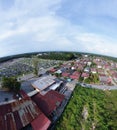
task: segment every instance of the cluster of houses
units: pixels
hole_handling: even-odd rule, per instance
[[[99,75],[100,81],[100,83],[105,84],[110,84],[108,85],[112,84],[110,85],[116,85],[117,81],[117,63],[113,61],[104,59],[105,58],[97,58],[92,61],[97,65],[97,71]]]
[[[77,79],[78,80],[80,78],[81,74],[84,69],[84,67],[87,65],[85,63],[80,61],[81,62],[78,61],[74,62],[76,61],[71,61],[69,62],[68,62],[64,64],[63,64],[60,66],[56,68],[56,67],[49,70],[49,71],[51,74],[55,74],[56,76],[56,74],[61,76],[62,77],[69,79],[67,80],[72,79]]]
[[[80,78],[84,79],[82,81],[87,78],[92,74],[97,74],[99,79],[99,84],[113,85],[111,84],[113,84],[112,80],[115,80],[113,81],[117,82],[117,63],[115,63],[112,61],[108,61],[104,59],[99,57],[100,58],[96,58],[84,57],[84,58],[72,61],[66,62],[68,63],[63,64],[58,67],[55,67],[49,70],[50,73],[57,76],[65,78],[69,81],[76,79],[79,80]]]

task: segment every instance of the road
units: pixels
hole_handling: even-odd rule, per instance
[[[100,85],[91,85],[93,89],[94,88],[105,90],[117,90],[117,86],[112,86]]]
[[[80,83],[81,86],[90,88],[94,88],[104,90],[117,90],[117,86],[113,86],[101,85],[88,84]]]

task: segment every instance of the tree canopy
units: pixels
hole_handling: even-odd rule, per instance
[[[2,86],[3,88],[7,88],[11,91],[18,92],[20,90],[21,84],[22,83],[18,82],[16,78],[12,77],[3,77],[2,82]]]

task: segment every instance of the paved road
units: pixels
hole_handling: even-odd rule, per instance
[[[98,85],[86,84],[81,83],[80,85],[84,87],[94,88],[104,90],[117,90],[117,86],[112,86],[102,85]]]
[[[92,85],[93,89],[94,88],[105,90],[116,90],[117,88],[117,86],[112,86],[100,85]]]

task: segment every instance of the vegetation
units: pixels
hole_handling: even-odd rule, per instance
[[[65,110],[60,119],[57,123],[55,130],[89,130],[93,129],[98,130],[116,130],[117,128],[117,91],[105,91],[88,88],[84,88],[79,86],[76,86],[75,91],[74,89],[73,95]]]
[[[82,57],[82,54],[85,54],[91,56],[89,57],[93,56],[91,57],[99,56],[97,57],[107,58],[108,60],[117,61],[117,58],[108,56],[105,56],[97,54],[86,53],[74,52],[41,52],[42,56],[38,56],[45,59],[49,59],[49,57],[46,55],[42,55],[45,53],[54,55],[53,54],[57,55],[60,54],[60,55],[63,54],[69,54],[72,56],[68,57],[70,56],[66,57],[65,55],[63,56],[57,57],[56,55],[55,57],[56,61],[57,59],[60,60],[68,60],[73,59],[79,57],[77,58]],[[0,62],[4,62],[10,60],[19,58],[23,57],[27,57],[31,58],[31,57],[39,54],[39,52],[31,52],[33,53],[28,53],[13,55],[0,58]],[[50,56],[50,59],[52,58],[53,60],[54,58]]]
[[[4,77],[2,80],[2,88],[8,88],[9,90],[17,93],[20,89],[21,85],[20,82],[18,82],[16,78],[12,77]]]
[[[4,57],[0,58],[0,63],[3,62],[4,62],[15,59],[24,57],[31,58],[33,56],[37,55],[38,53],[39,52],[34,52],[32,53],[27,53],[14,55]]]
[[[79,81],[79,82],[83,82],[84,78],[80,76]]]
[[[55,73],[55,76],[59,78],[61,77],[61,74],[59,73]]]
[[[40,58],[45,59],[58,60],[71,60],[75,58],[73,53],[67,52],[52,52],[38,56]]]
[[[38,71],[39,67],[38,66],[39,62],[37,57],[35,57],[37,56],[33,57],[33,61],[34,73],[37,77],[38,74]]]
[[[84,82],[89,84],[92,83],[99,83],[100,81],[99,82],[99,78],[98,74],[95,74],[91,73],[88,78],[85,79]]]
[[[96,67],[98,65],[95,63],[93,61],[90,67]]]

